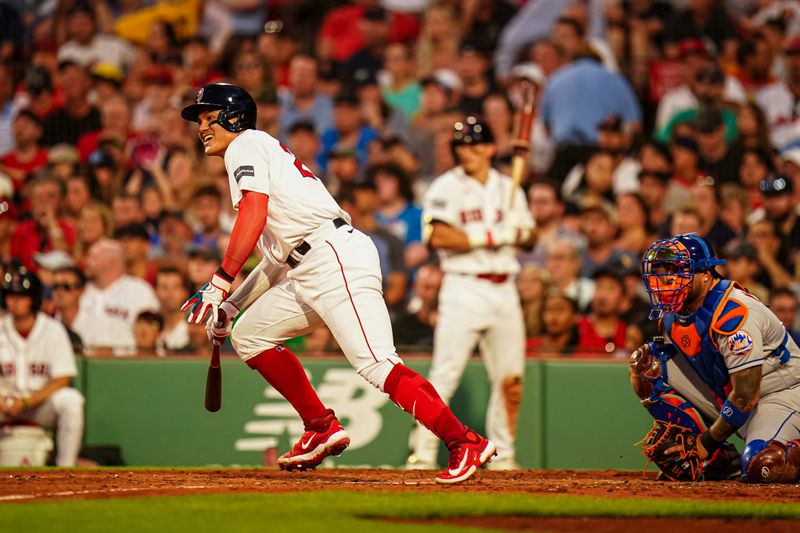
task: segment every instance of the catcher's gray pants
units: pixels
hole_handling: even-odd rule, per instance
[[[741,427],[737,433],[747,443],[756,440],[769,441],[775,439],[785,442],[800,438],[800,385],[771,393],[760,398],[756,407],[745,425]],[[691,403],[708,419],[712,421],[719,417],[719,410],[710,389],[699,377],[682,355],[676,355],[667,363],[668,380],[670,385],[682,396]]]

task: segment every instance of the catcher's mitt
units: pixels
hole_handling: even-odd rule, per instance
[[[702,479],[702,468],[703,462],[700,458],[697,448],[699,435],[684,427],[661,421],[655,421],[654,426],[638,444],[642,444],[642,452],[649,460],[657,465],[666,478],[673,481],[696,481]],[[665,451],[675,446],[679,447],[679,451],[666,455]]]

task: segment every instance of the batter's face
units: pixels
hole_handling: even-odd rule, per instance
[[[226,151],[231,142],[238,136],[238,133],[229,132],[218,123],[216,123],[220,110],[201,111],[198,117],[199,126],[198,131],[198,136],[203,144],[205,155],[212,156],[224,157]]]

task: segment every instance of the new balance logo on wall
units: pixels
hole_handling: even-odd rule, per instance
[[[333,368],[326,370],[321,383],[315,387],[322,402],[334,411],[351,437],[350,451],[369,445],[381,432],[384,420],[379,410],[389,401],[388,396],[376,389],[349,368]],[[260,452],[270,448],[278,447],[282,437],[287,436],[290,444],[296,442],[305,431],[302,422],[290,404],[274,388],[266,387],[265,392],[266,402],[255,405],[254,413],[258,419],[245,422],[244,432],[251,436],[235,440],[235,451]]]

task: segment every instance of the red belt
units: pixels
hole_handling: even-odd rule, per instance
[[[497,284],[506,282],[510,275],[506,274],[482,273],[476,275],[477,278],[487,280],[493,283],[497,283]]]

